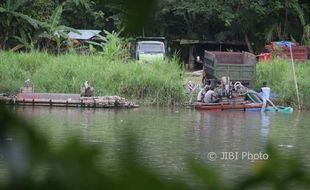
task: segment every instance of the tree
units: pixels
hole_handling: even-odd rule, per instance
[[[212,26],[210,21],[213,15],[214,11],[217,7],[217,2],[210,0],[201,0],[187,1],[183,0],[179,1],[173,0],[164,0],[159,2],[158,7],[158,12],[157,16],[156,23],[161,23],[161,26],[166,28],[165,32],[170,34],[173,36],[186,36],[190,38],[193,37],[204,37],[209,36],[210,30]]]
[[[63,3],[63,11],[62,24],[70,26],[75,28],[92,29],[103,29],[105,26],[106,21],[105,14],[106,16],[105,10],[100,10],[101,7],[94,1],[90,0],[68,0]]]
[[[184,0],[179,1],[173,0],[164,0],[159,3],[157,14],[156,28],[164,28],[164,35],[178,36],[192,38],[215,40],[220,41],[224,41],[229,39],[245,41],[250,51],[254,52],[253,43],[257,50],[267,41],[276,40],[293,39],[298,41],[302,41],[302,36],[306,36],[306,30],[303,32],[305,24],[309,22],[309,4],[307,1],[289,0],[282,1],[282,0],[271,1],[261,0],[238,0],[222,1],[200,0],[194,0],[189,2]]]
[[[216,11],[218,18],[225,26],[227,31],[231,31],[234,35],[234,36],[238,36],[245,41],[250,52],[254,52],[252,45],[252,40],[257,35],[256,31],[257,31],[259,27],[258,22],[259,24],[264,15],[266,11],[266,7],[262,1],[243,0],[242,1],[238,0],[232,0],[230,1],[223,1],[220,5]]]
[[[45,22],[41,23],[41,24],[44,29],[43,33],[41,34],[40,35],[41,38],[46,39],[47,39],[46,46],[46,48],[51,48],[52,42],[55,42],[56,44],[57,51],[58,55],[60,52],[60,48],[62,44],[62,40],[68,38],[67,33],[71,31],[76,33],[80,33],[78,31],[73,28],[63,25],[60,24],[63,8],[60,4],[54,11],[50,18]]]
[[[268,10],[265,15],[264,25],[266,26],[265,34],[267,39],[265,40],[270,41],[274,39],[282,40],[286,40],[291,38],[301,40],[301,36],[299,33],[300,29],[302,30],[305,25],[305,20],[304,13],[300,5],[297,0],[291,0],[281,1],[273,1],[266,4]]]
[[[57,0],[8,0],[0,4],[0,42],[4,48],[11,44],[16,44],[16,39],[28,45],[36,42],[36,33],[41,33],[45,40],[47,40],[45,45],[50,49],[54,43],[59,51],[62,42],[66,35],[73,28],[102,29],[107,31],[120,30],[124,31],[122,35],[137,36],[142,35],[144,30],[145,35],[154,36],[165,36],[173,39],[178,38],[202,39],[206,40],[225,41],[245,41],[250,51],[258,49],[268,41],[277,40],[293,40],[306,43],[309,39],[310,7],[309,1],[303,0],[276,0],[272,1],[262,0],[233,0],[227,1],[221,0],[217,1],[209,0],[194,0],[190,1],[182,0],[152,0],[148,1],[140,0]],[[51,22],[52,18],[56,22]]]
[[[29,33],[34,27],[34,29],[38,29],[40,25],[39,21],[30,17],[29,16],[18,11],[24,5],[30,1],[26,0],[22,0],[18,1],[11,0],[7,0],[6,2],[1,4],[0,7],[0,42],[3,49],[5,49],[8,45],[8,40],[14,36],[23,33]]]

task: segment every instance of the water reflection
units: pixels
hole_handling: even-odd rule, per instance
[[[266,146],[267,143],[269,130],[270,120],[268,113],[263,112],[260,116],[261,116],[261,131],[260,129],[261,138],[262,146]]]
[[[124,137],[123,133],[129,130],[135,133],[137,139],[140,143],[138,151],[144,156],[145,161],[157,169],[171,171],[175,173],[180,173],[184,171],[184,167],[185,157],[191,155],[196,159],[200,159],[219,169],[219,172],[228,178],[236,178],[247,172],[253,163],[245,160],[235,160],[231,161],[223,160],[209,161],[207,157],[209,152],[215,152],[219,154],[222,152],[265,152],[266,143],[271,141],[278,145],[291,145],[300,151],[305,158],[305,162],[310,163],[310,156],[308,149],[310,142],[310,128],[306,127],[310,122],[310,113],[295,114],[268,113],[235,111],[203,112],[190,109],[175,108],[175,109],[155,107],[143,108],[132,110],[105,110],[83,109],[72,108],[66,109],[61,108],[27,107],[16,107],[15,111],[37,124],[39,130],[43,133],[48,135],[55,146],[60,146],[70,136],[75,135],[87,143],[92,143],[100,145],[106,150],[105,155],[102,159],[102,164],[109,164],[117,158],[117,152],[122,148],[121,142]]]
[[[256,144],[257,140],[260,135],[261,123],[261,119],[259,113],[230,112],[194,112],[184,121],[184,125],[188,126],[191,121],[193,128],[188,128],[188,137],[192,142],[192,140],[199,144],[204,144],[210,148],[210,151],[216,151],[216,149],[227,150],[232,150],[247,149],[252,144]],[[193,132],[196,138],[194,140],[192,137]],[[248,143],[241,143],[246,142]]]

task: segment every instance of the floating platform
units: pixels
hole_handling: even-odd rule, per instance
[[[244,96],[234,96],[234,97],[230,99],[226,97],[223,97],[221,98],[219,103],[206,103],[196,102],[194,105],[195,109],[200,110],[241,110],[246,111],[247,109],[251,109],[255,108],[258,109],[262,108],[262,103],[254,103],[250,101],[245,100]]]
[[[212,103],[200,103],[198,102],[194,104],[195,109],[200,110],[218,111],[231,110],[253,111],[261,111],[262,105],[261,103],[252,103],[244,101],[245,102],[233,102],[235,103],[230,102]],[[267,106],[265,109],[265,112],[274,112],[289,113],[293,113],[294,108],[287,106],[276,106],[277,109],[271,106]]]
[[[45,106],[66,107],[75,107],[98,108],[138,108],[139,106],[119,96],[103,96],[85,97],[81,97],[80,94],[76,94],[54,93],[37,93],[28,92],[24,93],[20,93],[16,96],[3,96],[5,95],[0,96],[0,104],[11,105],[34,106]]]
[[[262,108],[262,104],[258,103],[248,103],[244,102],[244,103],[235,104],[223,103],[195,103],[194,107],[198,110],[221,110],[236,109],[246,111],[248,109],[258,108]]]

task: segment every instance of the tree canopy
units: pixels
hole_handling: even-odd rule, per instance
[[[242,41],[246,42],[250,50],[254,49],[258,49],[267,42],[275,40],[291,40],[302,43],[309,43],[310,9],[310,2],[305,0],[276,0],[272,1],[262,0],[231,0],[227,1],[197,0],[188,1],[184,0],[154,0],[148,1],[136,0],[38,0],[0,0],[0,40],[1,48],[12,48],[22,41],[30,43],[40,43],[40,40],[34,40],[40,33],[44,32],[48,33],[51,28],[42,26],[40,23],[48,23],[51,18],[55,14],[55,10],[61,7],[62,11],[61,17],[58,21],[57,25],[78,29],[98,29],[110,31],[123,31],[122,35],[135,37],[140,36],[144,33],[147,36],[164,36],[173,39],[179,38],[196,39],[219,41]]]

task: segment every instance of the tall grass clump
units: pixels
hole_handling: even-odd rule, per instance
[[[80,85],[86,80],[91,82],[95,89],[95,95],[120,95],[132,99],[141,100],[145,103],[158,103],[163,104],[180,102],[183,98],[183,90],[182,86],[183,72],[179,65],[177,60],[173,59],[150,64],[142,64],[130,59],[126,64],[122,58],[107,62],[103,55],[91,55],[83,56],[75,54],[68,54],[56,56],[45,53],[24,53],[0,52],[1,61],[0,62],[0,92],[4,92],[17,93],[25,80],[29,78],[36,92],[51,92],[74,93],[79,93]]]
[[[22,53],[18,54],[10,52],[0,52],[0,92],[12,93],[16,93],[22,85],[24,80],[30,78],[43,63],[47,62],[49,55],[45,53]]]
[[[261,86],[263,81],[267,81],[273,92],[277,93],[279,95],[278,98],[279,103],[282,103],[288,105],[297,106],[298,102],[297,101],[297,97],[294,82],[292,67],[290,60],[283,60],[276,59],[266,62],[262,62],[257,65],[257,69],[256,86],[257,87]],[[297,81],[301,103],[302,109],[310,109],[310,82],[309,84],[310,78],[310,60],[305,62],[296,62],[295,66]]]

